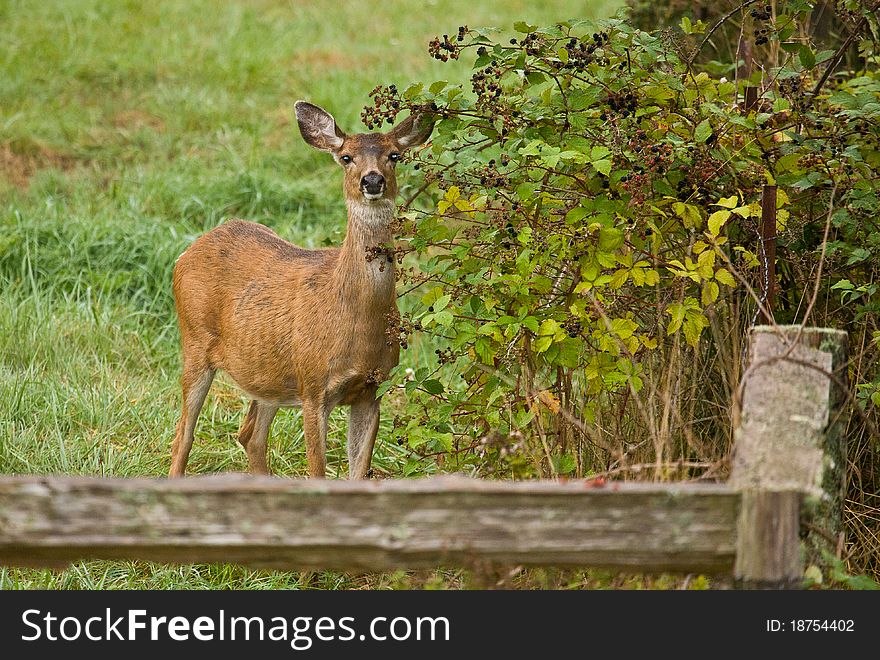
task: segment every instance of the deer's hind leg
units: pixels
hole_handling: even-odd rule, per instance
[[[256,400],[252,400],[249,409],[238,438],[247,453],[250,474],[271,474],[267,461],[267,441],[272,422],[279,406]]]

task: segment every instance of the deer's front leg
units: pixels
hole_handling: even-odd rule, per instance
[[[371,398],[352,404],[350,413],[347,440],[347,450],[349,462],[349,479],[363,479],[367,477],[370,467],[371,458],[379,425],[380,411],[380,400]]]

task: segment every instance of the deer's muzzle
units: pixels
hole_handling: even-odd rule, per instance
[[[385,180],[383,176],[376,172],[371,172],[361,178],[361,191],[367,199],[376,199],[382,196],[385,190]]]

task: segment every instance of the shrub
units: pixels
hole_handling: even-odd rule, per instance
[[[851,331],[862,414],[854,434],[867,438],[880,396],[880,374],[876,367],[877,246],[880,84],[871,37],[876,18],[866,9],[853,20],[868,67],[839,77],[831,75],[854,39],[818,53],[798,29],[809,8],[793,1],[766,33],[779,50],[778,66],[744,81],[727,80],[696,64],[699,45],[707,42],[707,25],[683,20],[681,34],[643,32],[622,20],[562,23],[546,28],[517,23],[517,37],[503,42],[492,32],[461,27],[457,36],[434,39],[428,50],[439,60],[475,57],[469,88],[444,82],[377,88],[362,117],[369,127],[392,121],[403,109],[431,111],[439,117],[431,148],[411,156],[429,184],[404,207],[402,232],[407,243],[402,280],[418,297],[407,302],[405,324],[429,335],[436,346],[433,361],[407,374],[402,366],[382,388],[401,387],[408,395],[394,426],[414,450],[474,471],[524,477],[630,473],[649,468],[654,478],[724,475],[730,443],[730,407],[741,370],[745,333],[773,287],[778,292],[777,322],[835,325]],[[762,189],[777,185],[778,280],[769,283],[761,233]],[[876,492],[876,438],[856,446],[856,460],[866,461],[859,494]],[[741,101],[746,85],[760,85],[759,99],[747,109]]]

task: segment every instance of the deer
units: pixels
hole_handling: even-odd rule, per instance
[[[391,243],[398,188],[394,168],[406,150],[428,142],[434,123],[430,114],[414,112],[386,133],[345,134],[331,114],[310,102],[296,101],[294,108],[300,135],[309,146],[331,154],[344,172],[343,190],[348,214],[346,235],[340,247],[307,250],[285,240],[265,225],[238,219],[229,220],[196,239],[177,260],[173,272],[173,291],[182,348],[182,411],[173,441],[170,477],[183,477],[193,443],[196,423],[217,370],[223,370],[251,401],[237,439],[246,453],[250,474],[272,474],[267,463],[267,441],[274,416],[281,407],[301,407],[309,478],[326,477],[326,438],[329,413],[337,406],[350,406],[347,436],[349,479],[367,479],[380,420],[379,384],[399,362],[400,342],[389,340],[389,319],[397,318],[395,258],[382,247]]]

